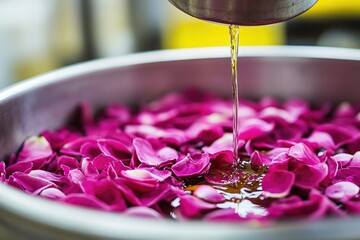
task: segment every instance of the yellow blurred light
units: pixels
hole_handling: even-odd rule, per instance
[[[229,45],[229,31],[228,26],[206,22],[195,19],[188,21],[181,21],[167,28],[164,37],[164,48],[188,48],[197,47],[220,46]],[[283,44],[285,40],[284,27],[281,23],[276,25],[249,27],[240,27],[240,45],[274,45]]]
[[[350,18],[360,18],[360,0],[318,0],[314,7],[313,7],[307,12],[300,17],[305,18],[324,18],[329,17],[333,18],[337,17]]]

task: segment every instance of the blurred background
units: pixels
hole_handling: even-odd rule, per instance
[[[164,49],[215,46],[229,46],[228,28],[223,25],[212,24],[195,19],[179,11],[166,0],[16,0],[0,0],[0,88],[33,76],[67,65],[97,58],[117,56],[134,52]],[[317,4],[305,14],[297,18],[284,23],[258,27],[242,27],[240,45],[308,45],[331,46],[353,48],[360,48],[360,0],[319,0]]]

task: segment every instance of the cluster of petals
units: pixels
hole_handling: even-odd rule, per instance
[[[268,169],[262,177],[261,188],[265,211],[261,215],[251,214],[240,215],[234,209],[224,207],[231,199],[219,188],[223,183],[215,170],[222,166],[230,166],[233,160],[232,137],[232,101],[192,90],[186,92],[169,94],[155,101],[145,104],[136,112],[122,105],[110,105],[94,118],[89,105],[81,105],[80,127],[67,126],[55,131],[44,130],[40,135],[27,138],[21,148],[5,162],[0,162],[0,181],[31,194],[73,205],[120,213],[125,215],[160,219],[170,217],[180,220],[201,219],[208,221],[233,221],[299,218],[317,219],[332,216],[343,216],[360,213],[360,131],[359,106],[346,103],[336,106],[325,104],[315,107],[302,100],[296,99],[281,103],[272,98],[264,98],[257,102],[242,100],[239,112],[239,155],[250,162],[252,168],[264,167]],[[190,191],[184,187],[196,179],[200,179],[198,185]]]

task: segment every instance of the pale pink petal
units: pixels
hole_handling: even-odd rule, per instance
[[[194,195],[199,198],[208,202],[213,203],[219,203],[225,201],[225,197],[215,189],[213,187],[206,185],[199,185],[194,192]]]
[[[349,182],[338,182],[326,188],[326,195],[331,198],[333,199],[340,200],[344,202],[352,198],[357,195],[359,191],[359,187],[353,183]]]

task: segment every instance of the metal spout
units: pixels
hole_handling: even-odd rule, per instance
[[[254,25],[263,25],[286,21],[303,13],[312,7],[318,0],[168,0],[176,7],[186,13],[194,17],[204,20],[226,24],[245,25],[251,26]]]

